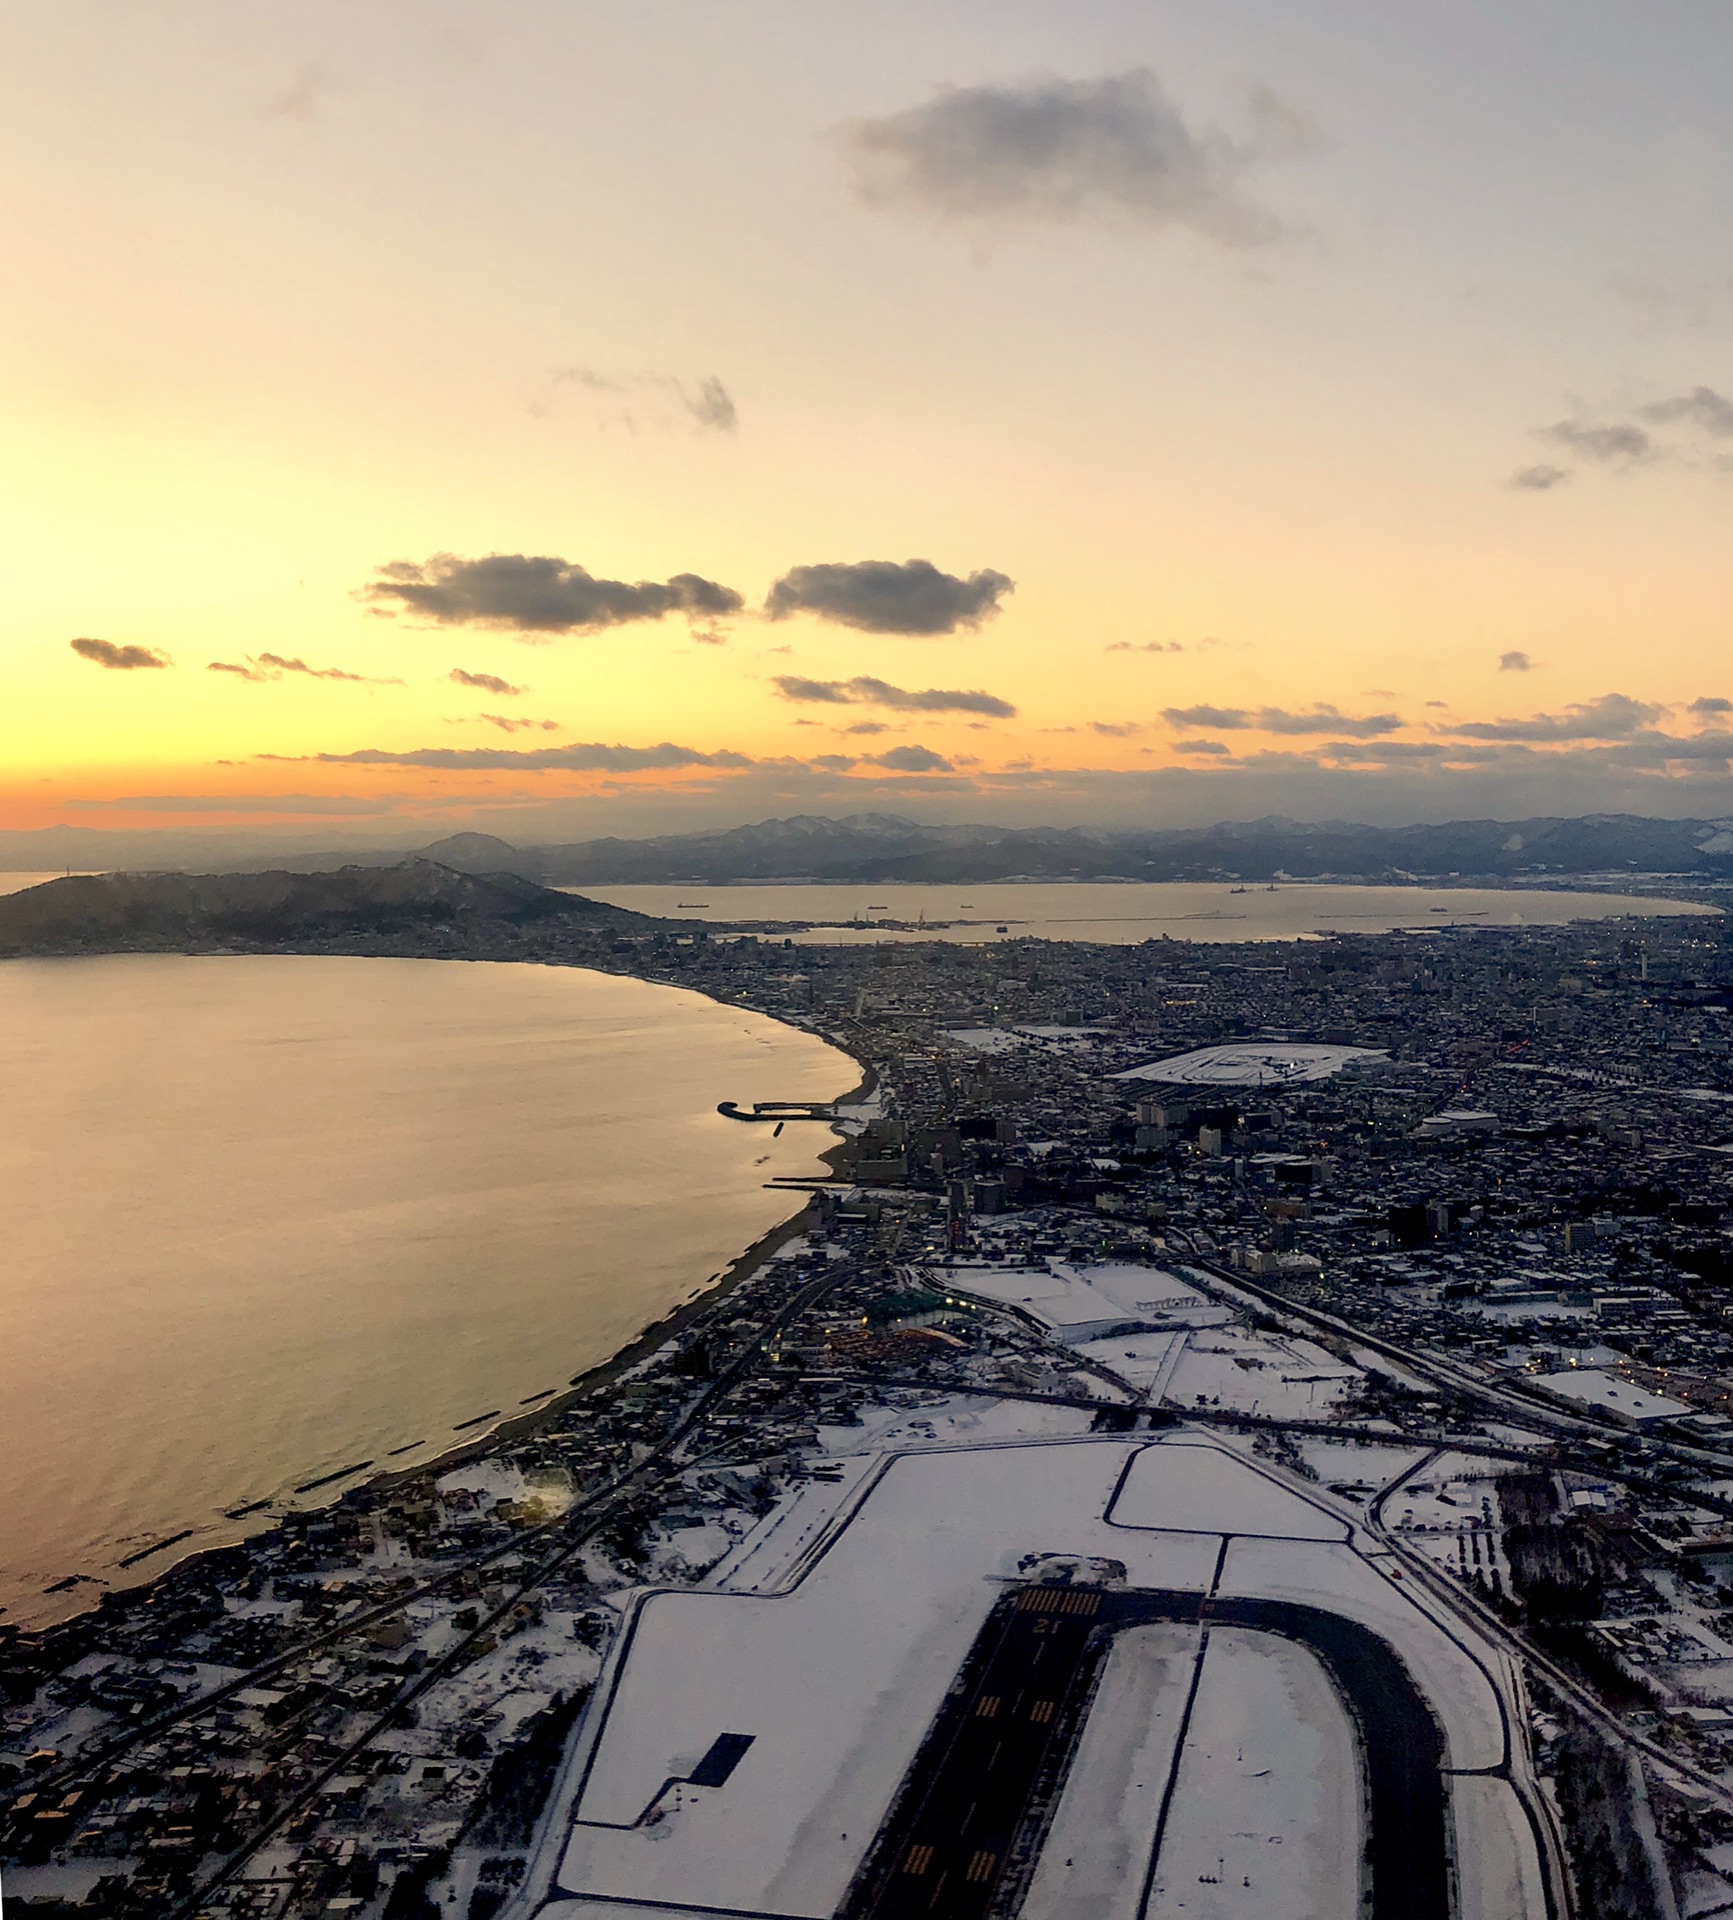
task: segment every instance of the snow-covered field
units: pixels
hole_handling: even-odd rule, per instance
[[[1505,1756],[1504,1673],[1489,1653],[1472,1656],[1433,1618],[1433,1606],[1353,1529],[1353,1507],[1254,1464],[1210,1436],[1182,1431],[1157,1442],[1108,1437],[943,1447],[853,1466],[842,1486],[811,1484],[766,1519],[700,1591],[652,1591],[635,1603],[599,1686],[561,1795],[568,1835],[547,1920],[663,1910],[821,1916],[835,1913],[938,1707],[998,1595],[1041,1557],[1058,1554],[1121,1562],[1130,1585],[1208,1592],[1220,1566],[1222,1591],[1309,1600],[1366,1621],[1394,1645],[1440,1713],[1452,1767],[1497,1766]],[[1352,1915],[1355,1892],[1338,1867],[1359,1857],[1359,1796],[1345,1712],[1311,1656],[1264,1636],[1213,1629],[1224,1650],[1200,1697],[1163,1854],[1173,1913],[1204,1914],[1201,1897],[1239,1895],[1222,1913]],[[1150,1782],[1177,1721],[1194,1629],[1134,1629],[1115,1651],[1073,1767],[1028,1913],[1044,1920],[1112,1920],[1118,1912],[1100,1847],[1135,1857],[1154,1829]],[[1505,1853],[1523,1845],[1511,1788],[1497,1782],[1455,1802],[1459,1847],[1474,1847],[1482,1818]],[[723,1733],[751,1739],[724,1785],[680,1785]],[[1275,1905],[1244,1906],[1253,1845],[1284,1861]],[[1083,1857],[1065,1835],[1094,1832],[1087,1881],[1062,1866]],[[1229,1851],[1240,1865],[1231,1889],[1216,1868]],[[788,1569],[787,1591],[765,1591],[773,1568]]]
[[[1117,1328],[1165,1329],[1220,1325],[1232,1315],[1163,1269],[1127,1263],[1078,1266],[1053,1260],[1047,1267],[989,1266],[947,1269],[942,1282],[957,1291],[1018,1308],[1039,1321],[1060,1343],[1071,1345],[1102,1338]]]
[[[1306,1338],[1255,1333],[1224,1327],[1190,1337],[1185,1352],[1166,1380],[1164,1398],[1178,1409],[1205,1405],[1298,1420],[1326,1419],[1363,1378],[1357,1370]]]
[[[1361,1912],[1360,1860],[1361,1792],[1355,1735],[1348,1712],[1318,1660],[1304,1648],[1268,1634],[1217,1626],[1211,1629],[1149,1907],[1149,1920],[1355,1920]]]
[[[1130,1630],[1119,1635],[1104,1670],[1095,1706],[1087,1721],[1019,1920],[1140,1920],[1147,1866],[1202,1635],[1196,1625],[1160,1624]]]

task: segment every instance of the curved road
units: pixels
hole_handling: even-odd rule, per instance
[[[916,1911],[939,1920],[983,1920],[1010,1877],[1029,1867],[1039,1807],[1055,1798],[1086,1715],[1092,1680],[1117,1633],[1158,1621],[1200,1625],[1229,1625],[1282,1635],[1308,1648],[1323,1663],[1350,1708],[1362,1742],[1369,1806],[1365,1844],[1371,1891],[1370,1920],[1449,1920],[1451,1903],[1442,1732],[1407,1668],[1388,1643],[1355,1620],[1302,1603],[1177,1591],[1029,1586],[997,1603],[922,1747],[843,1907],[839,1920],[903,1920]],[[1145,1905],[1163,1840],[1158,1822],[1146,1883]],[[1173,1766],[1183,1765],[1183,1736]]]

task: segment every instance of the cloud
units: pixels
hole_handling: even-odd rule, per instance
[[[316,763],[430,768],[453,771],[546,770],[632,772],[700,767],[743,769],[759,764],[749,756],[728,750],[709,752],[667,742],[648,747],[585,743],[536,749],[476,748],[423,748],[400,751],[369,749],[298,756],[260,754],[260,760],[309,760]]]
[[[1356,717],[1342,715],[1332,704],[1320,703],[1308,712],[1292,712],[1277,708],[1263,708],[1254,716],[1253,724],[1267,732],[1300,735],[1333,732],[1359,737],[1372,737],[1394,732],[1406,724],[1399,716],[1387,713]]]
[[[165,653],[138,645],[114,643],[101,638],[79,637],[69,641],[70,649],[84,659],[107,669],[124,671],[167,668],[173,663]]]
[[[1534,670],[1535,664],[1529,654],[1521,650],[1509,650],[1500,655],[1498,671],[1507,672],[1525,673]]]
[[[1000,597],[1014,591],[1014,582],[1004,573],[983,569],[965,578],[944,572],[926,559],[821,564],[793,567],[772,585],[764,610],[775,621],[802,612],[862,631],[908,635],[940,635],[974,627],[1000,611]]]
[[[667,741],[647,748],[594,742],[535,748],[419,748],[403,750],[369,749],[301,755],[257,754],[257,761],[425,769],[453,772],[594,772],[623,775],[708,769],[726,772],[797,776],[817,769],[832,773],[858,767],[875,767],[898,773],[954,772],[954,762],[921,744],[900,745],[878,755],[819,755],[808,761],[790,758],[763,760],[729,749],[707,751]],[[511,730],[553,724],[482,715]]]
[[[1716,696],[1703,696],[1691,702],[1688,709],[1691,713],[1701,716],[1716,714],[1733,713],[1733,700]]]
[[[1135,735],[1143,731],[1142,724],[1137,722],[1124,722],[1114,723],[1095,720],[1088,723],[1090,730],[1101,736],[1124,738]]]
[[[407,611],[444,625],[471,624],[526,633],[593,631],[642,620],[657,620],[674,611],[712,617],[740,612],[744,603],[739,593],[692,573],[680,573],[665,582],[627,582],[596,578],[580,565],[557,557],[494,554],[473,560],[442,552],[424,563],[392,562],[359,595],[383,612]]]
[[[314,668],[298,657],[285,657],[267,651],[257,656],[247,656],[242,663],[215,661],[208,663],[208,670],[227,674],[251,682],[260,683],[280,680],[286,675],[296,675],[322,680],[377,686],[404,684],[400,679],[378,679],[335,667]]]
[[[560,731],[560,723],[552,720],[541,720],[483,713],[478,718],[509,734],[530,730]]]
[[[1231,750],[1225,743],[1204,739],[1195,739],[1174,743],[1174,751],[1183,754],[1209,756],[1222,756],[1230,754]]]
[[[525,686],[513,684],[498,676],[486,673],[473,673],[460,668],[453,668],[447,677],[451,683],[474,690],[490,693],[499,697],[514,697],[522,694],[528,690]]]
[[[1564,447],[1587,461],[1626,472],[1660,462],[1699,464],[1688,449],[1659,440],[1639,420],[1651,426],[1680,428],[1715,441],[1733,439],[1733,400],[1707,385],[1698,385],[1685,392],[1660,399],[1635,408],[1637,419],[1598,421],[1583,415],[1536,429],[1538,436]],[[1570,478],[1569,472],[1545,464],[1521,470],[1511,481],[1512,486],[1546,490]],[[1709,464],[1725,469],[1727,457],[1719,454]]]
[[[1508,484],[1515,490],[1546,491],[1554,489],[1571,479],[1570,471],[1544,462],[1523,468],[1512,475]]]
[[[1103,650],[1108,653],[1137,653],[1157,655],[1183,653],[1187,650],[1184,644],[1176,641],[1136,643],[1121,641],[1107,645]]]
[[[1360,717],[1344,715],[1331,704],[1321,703],[1306,713],[1272,707],[1250,710],[1203,705],[1162,709],[1162,717],[1171,728],[1206,727],[1222,730],[1257,730],[1281,734],[1300,735],[1334,732],[1371,737],[1396,731],[1406,724],[1399,716],[1387,713]]]
[[[897,711],[970,712],[1000,718],[1015,717],[1017,710],[1011,703],[983,691],[930,689],[916,691],[899,688],[872,677],[860,676],[847,681],[821,681],[781,674],[772,681],[782,698],[799,703],[877,706]]]
[[[1641,702],[1619,693],[1611,693],[1591,702],[1573,704],[1562,714],[1541,714],[1525,720],[1506,718],[1491,722],[1453,723],[1443,730],[1467,739],[1532,743],[1619,739],[1631,736],[1661,717],[1665,707]]]
[[[953,771],[952,763],[943,756],[921,745],[912,744],[891,749],[880,755],[868,757],[872,763],[893,771],[916,773]]]
[[[1686,394],[1651,403],[1639,409],[1642,417],[1657,424],[1685,423],[1717,438],[1733,437],[1733,403],[1714,389],[1699,385]]]
[[[739,424],[737,405],[721,380],[713,374],[688,381],[670,375],[653,373],[609,374],[591,368],[574,366],[553,369],[530,391],[527,401],[530,413],[542,418],[556,411],[561,396],[572,391],[584,397],[598,426],[620,426],[630,432],[688,430],[695,433],[735,434]]]
[[[1537,430],[1541,437],[1549,439],[1590,461],[1627,469],[1656,460],[1660,451],[1653,439],[1643,428],[1629,422],[1602,424],[1568,419]]]
[[[1235,249],[1269,244],[1282,236],[1283,222],[1243,191],[1244,175],[1257,164],[1308,144],[1299,118],[1269,94],[1257,96],[1252,135],[1242,140],[1210,127],[1193,130],[1149,69],[1086,80],[1039,79],[1020,85],[949,89],[925,104],[884,116],[850,121],[836,131],[845,170],[857,199],[874,209],[974,222],[1104,225],[1123,230],[1183,229]]]

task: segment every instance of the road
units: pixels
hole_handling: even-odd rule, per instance
[[[681,1465],[684,1443],[699,1431],[723,1397],[758,1364],[763,1345],[855,1270],[840,1263],[800,1288],[760,1329],[754,1341],[662,1436],[642,1462],[585,1502],[576,1527],[570,1514],[558,1525],[559,1543],[445,1657],[407,1684],[388,1708],[376,1716],[266,1822],[229,1855],[164,1920],[193,1920],[214,1891],[230,1880],[264,1846],[314,1802],[332,1779],[346,1772],[403,1711],[471,1658],[477,1642],[507,1620],[520,1602],[578,1554],[605,1523],[614,1505],[629,1492],[644,1489]],[[210,1696],[180,1717],[184,1719],[212,1704]],[[397,1610],[413,1596],[407,1596],[371,1617]],[[442,1585],[451,1577],[449,1570],[429,1587]],[[346,1623],[344,1632],[353,1631],[360,1621]]]
[[[1032,1865],[1044,1809],[1057,1794],[1086,1711],[1096,1673],[1118,1632],[1161,1621],[1202,1625],[1229,1625],[1282,1635],[1307,1647],[1323,1662],[1351,1710],[1362,1742],[1368,1794],[1369,1920],[1450,1920],[1450,1879],[1442,1734],[1407,1669],[1387,1643],[1355,1620],[1299,1603],[1166,1590],[1124,1591],[1037,1585],[1007,1595],[994,1609],[924,1744],[841,1912],[841,1920],[980,1920]],[[1159,1860],[1171,1780],[1145,1875],[1145,1905]],[[1174,1766],[1183,1766],[1183,1739]]]

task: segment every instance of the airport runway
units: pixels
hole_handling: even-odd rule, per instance
[[[1350,1619],[1302,1604],[1161,1590],[1115,1591],[1081,1587],[1030,1586],[1008,1595],[994,1608],[922,1748],[842,1910],[841,1920],[985,1920],[1022,1883],[1085,1714],[1095,1673],[1119,1631],[1156,1622],[1230,1625],[1278,1634],[1308,1647],[1327,1668],[1354,1716],[1364,1748],[1370,1800],[1370,1834],[1343,1837],[1346,1844],[1366,1843],[1374,1920],[1449,1920],[1450,1902],[1441,1734],[1407,1669],[1385,1641]]]

